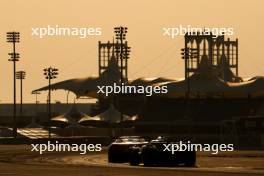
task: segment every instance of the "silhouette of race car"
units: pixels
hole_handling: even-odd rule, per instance
[[[110,144],[109,148],[108,149],[108,162],[111,163],[122,163],[129,162],[130,153],[131,149],[129,148],[134,147],[142,147],[140,146],[145,145],[149,142],[144,138],[139,136],[123,136],[114,140],[114,142]]]
[[[153,140],[146,144],[141,146],[136,146],[130,147],[129,152],[129,163],[134,166],[138,165],[142,163],[146,166],[177,166],[181,165],[190,167],[195,166],[196,162],[196,152],[194,151],[174,151],[168,150],[170,146],[179,144],[179,140],[174,139],[169,137],[158,137],[157,139]]]

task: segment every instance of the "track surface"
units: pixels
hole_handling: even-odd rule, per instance
[[[219,154],[217,157],[202,153],[198,155],[198,166],[195,168],[173,167],[142,167],[144,166],[133,167],[126,164],[111,164],[107,163],[107,155],[106,150],[99,152],[95,152],[84,155],[81,155],[77,153],[62,152],[60,153],[56,152],[46,153],[43,156],[35,152],[31,152],[30,146],[22,145],[0,145],[0,176],[61,176],[59,175],[68,176],[126,176],[157,176],[161,175],[186,176],[198,175],[207,176],[211,175],[215,176],[240,175],[264,175],[264,151],[254,152],[235,152],[227,156]]]

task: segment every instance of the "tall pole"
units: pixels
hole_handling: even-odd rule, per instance
[[[22,116],[22,112],[23,98],[23,79],[20,79],[20,116]]]
[[[120,32],[120,37],[121,35],[120,40],[121,47],[120,49],[120,53],[121,67],[120,71],[121,75],[120,74],[121,83],[121,87],[124,81],[123,78],[123,37],[124,33],[123,35],[124,31],[122,29]],[[122,133],[124,133],[123,126],[122,127],[123,118],[122,107],[121,109],[122,104],[121,106],[122,103],[120,101],[120,113],[121,119],[120,117],[121,127],[121,135],[125,135]],[[122,95],[121,98],[122,100]]]
[[[121,81],[121,85],[123,82],[123,36],[122,38],[123,34],[123,30],[121,30],[120,45],[121,43],[120,53],[121,67],[121,76],[120,74]]]
[[[22,117],[23,111],[23,79],[25,79],[25,73],[26,75],[25,71],[19,71],[17,72],[16,73],[16,79],[19,79],[20,81],[20,117]]]
[[[48,95],[48,108],[49,122],[51,121],[51,92],[50,88],[51,80],[50,82],[51,78],[49,76],[48,82],[49,86]],[[50,128],[51,128],[49,124],[49,140],[51,137],[51,132]]]
[[[13,87],[14,93],[13,107],[13,111],[14,125],[14,138],[18,137],[17,136],[17,127],[16,112],[16,62],[14,58],[13,63],[13,78],[14,84],[13,82],[14,89]],[[13,53],[17,53],[15,51],[15,42],[13,42]]]
[[[16,110],[16,61],[18,61],[19,55],[19,53],[16,53],[15,43],[18,42],[19,42],[20,33],[18,32],[7,32],[7,42],[12,43],[13,43],[13,52],[8,54],[11,56],[11,59],[8,60],[13,62],[13,87],[14,85],[13,92],[13,96],[14,94],[13,101],[13,137],[16,138],[17,138],[17,127]]]
[[[124,46],[123,40],[125,40],[126,39],[127,27],[123,27],[122,26],[118,27],[115,27],[116,39],[120,41],[120,50],[116,48],[117,56],[119,55],[120,61],[120,81],[121,87],[124,82],[123,75],[124,66],[123,65],[123,59],[128,59],[129,57],[129,50],[130,48],[126,46]],[[122,126],[123,119],[123,116],[121,106],[121,104],[119,100],[120,116],[120,122]],[[123,133],[123,127],[121,126],[121,133]],[[125,52],[124,54],[124,50],[125,48]]]
[[[48,111],[49,125],[48,129],[49,133],[49,140],[51,137],[51,129],[50,125],[51,115],[51,79],[54,79],[58,77],[55,75],[58,75],[58,69],[50,67],[46,68],[45,67],[44,72],[45,78],[48,79],[48,89],[49,87],[48,94],[48,102],[47,100],[48,106]]]

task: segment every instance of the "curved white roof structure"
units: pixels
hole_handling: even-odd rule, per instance
[[[98,89],[97,86],[113,85],[113,83],[118,83],[120,79],[120,73],[118,70],[118,66],[115,58],[112,58],[112,60],[110,60],[108,68],[104,71],[100,77],[91,77],[75,79],[71,79],[56,83],[50,85],[51,90],[59,90],[57,89],[67,90],[73,92],[77,97],[84,96],[96,98],[98,98],[98,94],[97,93]],[[40,88],[33,91],[33,92],[42,91],[46,91],[49,89],[49,85],[44,87]]]
[[[186,79],[182,80],[183,79],[155,78],[140,78],[127,82],[131,85],[138,86],[148,86],[150,85],[167,86],[169,92],[165,94],[156,94],[156,96],[161,96],[170,98],[174,98],[185,97],[189,88],[190,97],[236,97],[240,98],[245,97],[264,97],[264,77],[255,77],[251,79],[244,81],[241,78],[235,77],[225,61],[226,59],[224,55],[220,58],[221,62],[217,67],[213,69],[208,60],[208,56],[203,55],[201,59],[197,73],[195,73]],[[120,73],[116,59],[113,56],[110,61],[107,69],[102,73],[100,77],[91,77],[80,79],[71,79],[50,85],[52,90],[62,89],[66,90],[71,91],[76,94],[77,97],[84,96],[95,98],[99,98],[99,95],[97,94],[98,88],[97,86],[102,86],[113,85],[115,82],[118,86],[120,79]],[[50,88],[47,86],[34,91],[44,91]],[[224,78],[229,81],[224,81],[222,78]]]
[[[52,118],[51,121],[54,122],[64,123],[70,125],[74,125],[81,119],[88,116],[88,115],[85,114],[81,112],[77,109],[76,105],[73,105],[70,110],[66,113],[62,115],[57,116]]]

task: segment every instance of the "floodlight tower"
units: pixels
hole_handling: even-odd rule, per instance
[[[115,49],[116,55],[119,60],[120,58],[120,82],[121,86],[124,82],[124,80],[123,76],[125,75],[126,80],[128,78],[127,73],[127,61],[129,57],[130,50],[131,48],[127,46],[127,40],[124,44],[124,40],[126,39],[127,27],[125,27],[119,26],[121,27],[116,27],[114,28],[116,36],[117,43],[117,47]],[[121,109],[121,105],[119,105],[120,111],[120,121],[121,125],[123,121],[123,114]],[[125,59],[125,66],[126,68],[124,69],[123,59]],[[123,134],[123,130],[122,128],[122,132]],[[120,41],[120,46],[119,44]],[[125,74],[124,72],[125,70]]]
[[[131,48],[127,46],[127,42],[124,43],[125,38],[126,40],[127,27],[125,27],[119,26],[121,27],[116,27],[114,28],[116,36],[117,43],[121,42],[120,43],[120,48],[118,44],[116,48],[115,49],[116,54],[117,52],[117,57],[119,57],[120,61],[120,69],[121,75],[120,79],[121,85],[124,81],[124,77],[123,79],[124,73],[123,75],[124,67],[123,60],[124,58],[126,63],[128,58],[129,58],[130,49]],[[125,74],[127,78],[127,73],[125,73]]]
[[[58,73],[58,69],[50,67],[46,68],[45,67],[44,72],[45,78],[48,79],[48,87],[49,85],[48,94],[48,110],[49,122],[51,119],[51,89],[50,87],[51,83],[51,79],[53,79],[57,78]],[[50,126],[49,127],[49,138],[51,137]]]
[[[22,116],[23,110],[22,111],[23,99],[23,79],[25,79],[26,73],[25,71],[19,71],[17,72],[16,73],[16,79],[20,80],[20,116]]]
[[[9,54],[11,58],[8,60],[13,62],[13,82],[14,90],[13,96],[14,94],[13,107],[13,137],[16,138],[17,136],[17,128],[16,111],[16,62],[19,61],[20,55],[19,57],[19,53],[16,53],[16,43],[18,43],[20,38],[20,33],[18,32],[14,32],[14,31],[12,32],[7,32],[7,42],[9,43],[13,43],[13,51],[12,53],[8,53],[8,56]]]

